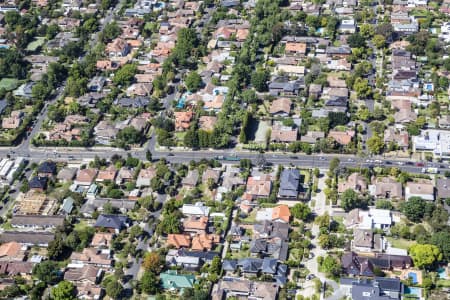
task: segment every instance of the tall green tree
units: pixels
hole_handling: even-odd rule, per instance
[[[58,285],[51,289],[51,299],[54,300],[69,300],[76,299],[76,293],[75,286],[70,282],[65,280],[58,283]]]
[[[429,244],[416,244],[411,246],[408,251],[410,256],[413,260],[415,266],[421,269],[429,269],[433,267],[438,262],[442,260],[442,254],[437,246]]]

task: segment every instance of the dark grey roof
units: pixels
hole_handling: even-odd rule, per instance
[[[287,240],[288,239],[289,231],[290,228],[289,224],[284,223],[267,221],[263,221],[263,222],[258,224],[258,223],[253,225],[253,230],[257,233],[261,235],[266,235],[270,238],[278,238],[283,240]]]
[[[18,243],[34,245],[34,244],[39,245],[47,244],[54,240],[54,234],[49,232],[39,232],[31,231],[33,232],[17,231],[4,231],[0,236],[0,242],[5,243],[12,242],[16,242]]]
[[[262,263],[261,270],[264,273],[271,274],[275,274],[277,271],[277,266],[278,264],[277,259],[265,258],[264,258]]]
[[[250,246],[250,252],[252,253],[256,253],[265,252],[267,248],[267,241],[264,239],[255,239],[251,241]]]
[[[277,284],[283,286],[286,284],[287,280],[286,276],[280,275],[275,275],[274,278]]]
[[[269,89],[281,90],[288,92],[292,92],[296,91],[300,89],[302,85],[302,81],[301,80],[291,81],[287,81],[283,79],[276,79],[276,80],[269,83]]]
[[[62,226],[64,223],[64,216],[54,216],[34,215],[16,215],[12,217],[11,221],[11,225],[16,226],[30,226],[49,227],[53,227]]]
[[[32,189],[46,189],[47,185],[48,178],[47,177],[43,177],[35,176],[29,181],[29,187]]]
[[[237,261],[235,260],[223,260],[222,267],[223,270],[228,271],[235,271],[237,266]]]
[[[222,0],[221,3],[222,6],[225,7],[231,7],[236,6],[240,4],[240,1],[238,0]]]
[[[352,299],[357,300],[394,300],[400,299],[403,292],[403,286],[400,280],[395,278],[386,278],[376,277],[374,280],[362,279],[359,280],[355,279],[351,283],[352,289]],[[341,284],[343,283],[341,279]]]
[[[55,174],[56,172],[56,163],[55,163],[51,161],[45,161],[39,166],[37,172],[40,173],[44,173]]]
[[[141,108],[145,107],[150,103],[150,99],[147,97],[138,97],[132,98],[124,97],[115,100],[114,104],[117,105],[124,107]]]
[[[179,255],[184,256],[192,257],[196,257],[204,261],[205,262],[211,262],[214,257],[219,256],[219,253],[218,252],[208,251],[189,251],[183,248],[179,250]]]
[[[7,100],[3,99],[1,99],[0,102],[0,113],[2,113],[8,105]]]
[[[287,272],[287,265],[283,264],[280,264],[278,265],[277,274],[281,275],[286,276]]]
[[[126,225],[128,221],[128,217],[123,215],[100,215],[97,219],[95,226],[96,227],[112,228],[120,230],[127,226]]]
[[[331,47],[327,47],[326,52],[326,53],[331,55],[336,54],[351,54],[351,48],[347,46],[343,46],[339,47],[329,46]]]
[[[326,101],[325,105],[328,106],[346,107],[347,107],[348,99],[345,97],[333,97]]]
[[[298,188],[299,184],[300,174],[299,170],[295,169],[284,169],[281,174],[280,179],[280,186],[278,194],[282,197],[297,197],[298,193]]]
[[[229,235],[240,236],[242,236],[244,234],[244,230],[241,226],[237,225],[234,225],[230,228]]]
[[[129,210],[133,209],[135,207],[136,201],[132,200],[124,199],[119,199],[101,198],[98,198],[94,199],[90,199],[83,204],[80,211],[83,213],[91,213],[95,210],[100,207],[103,207],[106,203],[110,203],[113,208]]]
[[[263,261],[261,260],[263,259],[251,258],[246,258],[238,260],[237,266],[241,267],[242,271],[246,273],[256,273],[261,269]]]

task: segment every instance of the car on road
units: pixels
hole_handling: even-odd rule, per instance
[[[405,163],[400,161],[396,163],[399,165],[404,165]]]
[[[290,156],[291,159],[298,159],[298,156]]]
[[[325,160],[325,157],[321,157],[323,156],[319,157],[320,160]]]
[[[169,153],[166,155],[171,156],[176,156],[172,153]]]
[[[355,160],[351,158],[348,158],[348,162],[354,162]]]
[[[416,163],[416,166],[419,167],[423,167],[424,165],[424,163],[423,162],[420,162]]]

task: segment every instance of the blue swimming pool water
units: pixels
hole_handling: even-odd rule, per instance
[[[440,279],[447,279],[447,275],[446,270],[445,268],[439,268],[437,271],[438,275]]]
[[[415,284],[417,284],[418,283],[417,274],[413,272],[409,272],[411,273],[408,273],[408,278],[409,276],[412,280],[412,283]]]
[[[415,287],[407,287],[406,285],[405,290],[405,294],[414,295],[418,297],[421,297],[421,288]]]
[[[179,100],[176,107],[179,108],[184,108],[186,97],[184,96],[182,96]]]

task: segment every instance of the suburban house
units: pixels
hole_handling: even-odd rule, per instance
[[[189,188],[193,188],[197,185],[199,178],[199,173],[197,169],[193,170],[189,170],[189,171],[185,178],[183,178],[181,184],[182,182],[183,187]]]
[[[86,169],[82,169],[78,170],[77,175],[74,182],[75,184],[83,186],[89,186],[93,183],[96,176],[98,172],[98,170],[94,168],[88,168]]]
[[[290,99],[284,98],[281,98],[274,100],[271,105],[269,111],[271,115],[276,116],[285,117],[289,116],[291,109],[292,102]]]
[[[272,184],[270,175],[261,175],[259,176],[250,176],[247,181],[247,186],[246,193],[252,197],[252,199],[267,197],[270,195]]]
[[[402,299],[404,291],[404,287],[401,281],[397,278],[392,278],[376,277],[373,279],[363,279],[345,278],[341,278],[341,286],[346,286],[350,287],[351,291],[351,298],[355,300],[375,299],[398,300]]]
[[[343,131],[336,131],[332,130],[328,133],[328,137],[333,139],[334,140],[339,144],[344,146],[349,144],[352,140],[355,135],[355,131],[351,130]]]
[[[407,256],[399,255],[381,254],[375,254],[375,256],[363,256],[359,255],[354,252],[347,252],[342,256],[341,261],[343,272],[348,275],[355,276],[360,276],[371,277],[376,276],[374,272],[375,268],[386,271],[395,270],[402,270],[410,268],[412,265],[412,261],[411,257]]]
[[[256,217],[256,221],[269,221],[276,222],[289,223],[291,215],[289,208],[287,205],[278,205],[278,206],[271,208],[266,208],[260,209],[257,213]]]
[[[183,131],[188,129],[190,127],[190,123],[193,117],[193,112],[191,111],[188,111],[184,112],[174,112],[175,120],[175,130],[179,131]]]
[[[220,236],[215,234],[210,234],[203,233],[195,235],[192,239],[191,248],[194,251],[211,251],[214,246],[220,242]]]
[[[102,170],[99,170],[97,176],[95,180],[97,182],[102,182],[107,181],[114,182],[117,174],[117,170],[114,165],[111,165],[106,168]]]
[[[47,247],[50,242],[55,239],[54,233],[48,232],[26,231],[5,231],[0,234],[0,242],[4,243],[13,242],[13,241],[27,246],[32,246],[37,245],[41,247]]]
[[[10,117],[3,117],[2,122],[2,128],[7,129],[15,129],[19,127],[22,123],[23,117],[24,117],[24,113],[21,111],[12,111],[10,115]]]
[[[221,171],[217,169],[208,168],[203,172],[202,177],[202,182],[207,183],[209,182],[207,181],[211,181],[216,184],[219,182],[220,178]]]
[[[113,238],[113,234],[109,232],[96,232],[92,238],[91,244],[91,247],[102,249],[109,249],[111,245],[111,242]]]
[[[34,176],[29,182],[29,187],[31,190],[43,192],[47,187],[48,179],[49,178],[45,177]]]
[[[363,176],[358,173],[355,172],[350,175],[347,179],[347,180],[338,184],[338,192],[341,193],[345,192],[348,189],[350,189],[360,193],[363,193],[367,191],[367,181]]]
[[[306,43],[294,42],[286,42],[285,47],[285,53],[286,55],[301,56],[299,57],[305,56],[306,52]]]
[[[362,229],[356,228],[353,233],[354,238],[351,244],[352,251],[361,252],[380,252],[382,249],[382,238],[380,234],[376,234],[370,229]]]
[[[424,179],[417,182],[407,182],[405,189],[405,200],[407,201],[412,197],[419,197],[425,200],[430,201],[434,201],[435,199],[434,187],[433,183],[429,180]]]
[[[270,139],[271,142],[284,143],[288,143],[297,141],[298,132],[298,128],[293,128],[289,126],[284,126],[281,124],[277,123],[272,126],[271,134]]]
[[[391,177],[377,177],[373,185],[369,186],[370,194],[375,197],[379,199],[403,199],[403,193],[402,184],[395,179]]]
[[[446,199],[450,199],[450,179],[446,178],[438,178],[436,181],[436,198],[445,200]]]
[[[94,227],[98,229],[105,229],[113,233],[118,233],[123,229],[127,227],[128,227],[129,221],[127,216],[121,215],[111,215],[101,214],[97,219],[95,224]]]
[[[196,281],[195,276],[193,275],[183,274],[178,274],[176,273],[178,272],[169,270],[162,273],[160,275],[161,284],[163,288],[164,289],[172,291],[179,291],[181,294],[184,289],[189,288],[193,288]]]
[[[136,186],[137,188],[144,187],[149,187],[151,183],[151,181],[156,175],[156,169],[152,167],[148,167],[150,168],[142,169],[141,169],[138,175],[136,182]]]
[[[168,234],[168,235],[166,243],[167,246],[172,246],[177,249],[184,248],[190,248],[191,244],[191,236],[187,234]]]
[[[276,283],[272,282],[264,282],[232,277],[227,277],[226,280],[222,279],[213,287],[212,294],[212,300],[219,300],[226,299],[234,297],[239,297],[243,296],[249,299],[253,299],[276,300],[278,296],[279,287]]]
[[[57,168],[55,163],[51,161],[46,161],[42,163],[41,163],[38,168],[37,171],[38,176],[43,177],[50,177],[56,174]]]
[[[165,260],[167,265],[171,266],[175,266],[183,268],[184,270],[193,271],[197,271],[200,267],[206,263],[210,264],[212,262],[213,258],[219,255],[217,252],[207,251],[190,251],[182,248],[180,249],[170,249],[167,254]]]
[[[56,177],[60,182],[65,183],[72,181],[75,177],[77,172],[77,169],[76,168],[72,168],[66,167],[67,168],[62,168],[58,173]],[[40,174],[42,173],[37,173]]]
[[[48,229],[53,228],[64,225],[64,216],[55,216],[33,215],[14,215],[10,222],[12,227],[19,228],[24,228],[37,230],[40,229]]]
[[[204,216],[191,216],[184,220],[183,224],[184,232],[187,233],[194,234],[198,234],[205,233],[207,228],[208,222],[208,217]]]
[[[364,210],[357,208],[350,211],[344,221],[344,225],[348,228],[373,229],[382,229],[384,230],[390,228],[393,222],[390,210],[371,208],[368,210]]]
[[[303,142],[311,144],[314,144],[319,140],[324,138],[325,137],[325,133],[321,131],[309,131],[305,134],[307,135],[302,135],[300,139],[302,143]]]
[[[269,85],[269,91],[270,95],[275,96],[297,96],[299,93],[300,89],[304,87],[304,79],[302,76],[302,80],[298,79],[294,81],[290,81],[285,78],[277,78],[270,82]]]
[[[285,169],[281,172],[280,179],[280,185],[278,193],[278,198],[283,199],[298,199],[299,189],[300,173],[298,169]]]
[[[107,44],[105,49],[106,53],[109,57],[123,57],[127,55],[130,51],[130,48],[128,43],[124,40],[120,38],[116,38],[111,42]]]
[[[182,207],[182,211],[183,215],[190,216],[203,216],[207,217],[209,216],[210,208],[206,206],[205,205],[203,202],[197,202],[194,204],[184,204]]]

